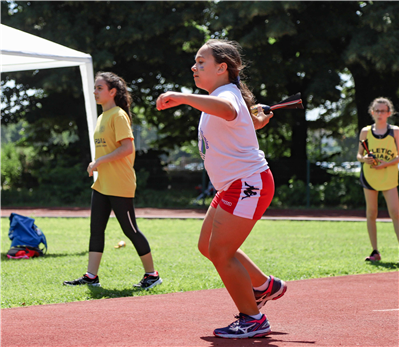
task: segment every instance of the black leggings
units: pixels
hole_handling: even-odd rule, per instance
[[[112,209],[124,233],[132,242],[139,256],[143,256],[151,252],[150,247],[146,237],[142,234],[137,225],[134,209],[133,198],[129,198],[103,195],[94,189],[92,193],[91,208],[90,236],[89,251],[92,252],[99,252],[103,254],[105,242],[105,231],[111,211]]]

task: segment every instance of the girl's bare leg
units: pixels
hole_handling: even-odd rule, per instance
[[[264,274],[242,250],[238,249],[236,252],[236,257],[246,269],[251,279],[252,285],[253,287],[257,287],[262,285],[268,280],[268,276]],[[209,207],[203,223],[199,240],[198,247],[201,253],[210,260],[209,251],[209,241],[212,231],[213,222],[216,211],[216,209],[212,207]]]
[[[247,219],[235,216],[218,207],[214,213],[212,232],[209,241],[209,256],[220,276],[225,286],[240,312],[249,315],[255,315],[259,313],[253,292],[251,279],[249,273],[236,256],[237,251],[249,234],[256,222],[255,220]]]
[[[103,253],[99,252],[89,252],[89,259],[87,271],[88,272],[94,275],[97,275],[98,273],[99,268],[102,256]]]
[[[399,203],[398,190],[396,187],[392,189],[387,191],[383,191],[384,197],[386,201],[390,217],[391,217],[393,222],[394,228],[398,241],[399,243]]]
[[[153,260],[151,253],[151,252],[145,255],[140,257],[141,260],[145,271],[147,273],[151,273],[155,271],[154,267]]]
[[[369,237],[373,250],[378,250],[377,237],[377,230],[376,221],[378,214],[378,191],[370,190],[364,188],[364,192],[366,203],[366,208],[367,226]]]

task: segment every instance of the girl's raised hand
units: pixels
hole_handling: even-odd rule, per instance
[[[265,115],[262,108],[259,104],[258,106],[258,113],[259,114],[255,115],[251,113],[250,114],[254,124],[255,130],[258,130],[262,128],[268,124],[270,120],[273,116],[274,115],[272,111],[269,112],[269,114]]]
[[[170,108],[178,106],[184,103],[184,94],[179,92],[168,92],[161,94],[158,98],[156,104],[156,106],[159,111]]]

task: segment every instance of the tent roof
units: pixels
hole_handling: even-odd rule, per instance
[[[31,70],[72,66],[76,66],[91,62],[91,56],[87,54],[66,47],[47,40],[1,24],[0,26],[1,34],[1,68],[2,72]]]
[[[93,93],[94,87],[93,65],[91,55],[74,50],[47,40],[4,25],[0,23],[0,52],[1,72],[6,72],[30,70],[64,67],[79,66],[82,82],[85,101],[86,114],[88,125],[89,138],[92,140],[97,119],[97,112],[96,105]],[[94,141],[90,141],[91,156],[93,160],[95,156],[95,148]],[[96,171],[93,179],[97,177]]]

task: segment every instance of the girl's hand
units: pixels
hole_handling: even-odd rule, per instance
[[[184,94],[179,92],[168,92],[161,94],[158,98],[156,104],[156,106],[159,111],[170,108],[178,106],[184,103]]]
[[[94,161],[90,163],[89,164],[87,168],[87,171],[89,175],[89,177],[92,177],[93,175],[93,171],[97,171],[97,169],[98,165],[96,161]]]
[[[386,162],[381,161],[377,160],[377,165],[373,166],[372,168],[373,168],[377,170],[383,169],[387,167],[388,166]]]
[[[257,115],[253,115],[251,112],[250,114],[254,124],[255,130],[261,129],[262,128],[268,124],[270,120],[273,116],[274,115],[273,112],[270,112],[270,113],[266,115],[263,111],[262,107],[259,104],[257,107],[258,112]]]
[[[369,156],[368,154],[363,157],[364,163],[374,167],[374,166],[378,165],[378,160],[372,156]]]

